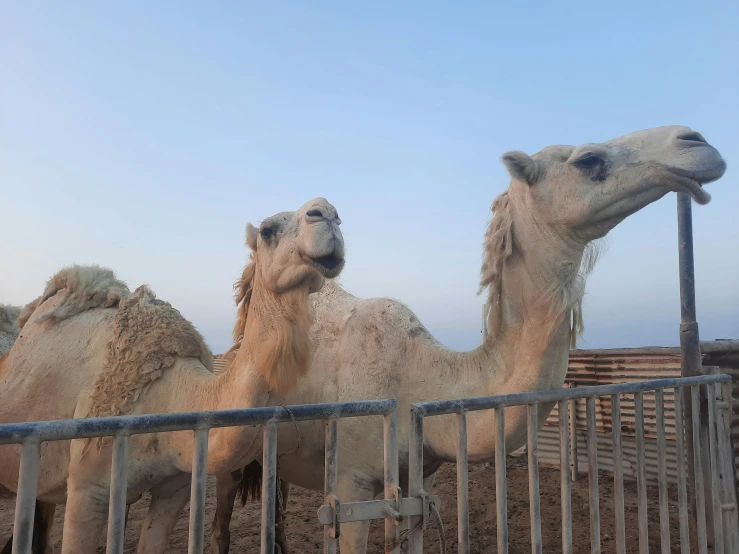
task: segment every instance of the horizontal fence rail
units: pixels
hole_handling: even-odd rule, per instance
[[[112,436],[122,433],[137,434],[249,425],[261,425],[269,422],[274,423],[326,419],[333,417],[341,418],[388,414],[396,409],[397,401],[393,399],[369,401],[288,406],[277,406],[242,409],[108,417],[0,424],[0,444],[21,443],[29,439],[40,441],[69,440],[73,439]]]
[[[586,450],[588,457],[591,552],[600,554],[601,546],[598,477],[598,460],[596,400],[606,397],[612,408],[612,436],[615,526],[615,549],[618,554],[625,554],[627,548],[624,503],[624,473],[621,413],[622,396],[628,395],[634,407],[636,427],[636,476],[638,493],[639,553],[649,552],[647,486],[644,446],[647,432],[652,432],[657,439],[657,446],[663,461],[665,449],[664,400],[667,393],[675,397],[675,429],[671,431],[677,438],[679,517],[682,552],[690,552],[687,489],[688,479],[694,479],[697,498],[698,533],[695,538],[700,552],[705,552],[710,540],[716,553],[739,553],[739,521],[734,475],[733,451],[731,443],[731,376],[713,375],[580,387],[538,392],[416,403],[411,405],[411,427],[409,461],[409,487],[411,497],[428,495],[423,489],[424,417],[457,414],[458,444],[457,456],[458,486],[458,553],[470,553],[467,478],[467,430],[467,411],[492,410],[494,424],[490,428],[495,437],[497,554],[507,554],[508,548],[505,425],[505,408],[526,406],[531,535],[532,554],[543,554],[538,464],[538,436],[542,404],[557,404],[560,442],[562,553],[572,553],[572,476],[576,475],[577,445],[570,445],[571,423],[577,401],[586,401]],[[683,421],[685,406],[680,401],[680,390],[688,390],[692,405],[693,432],[697,433],[701,423],[701,398],[706,400],[707,416],[703,420],[708,429],[710,472],[704,474],[697,454],[694,475],[688,476]],[[669,511],[665,463],[659,466],[659,509],[661,553],[670,552]],[[423,530],[418,525],[410,535],[409,554],[423,553]],[[645,429],[645,393],[654,396],[654,429]],[[708,511],[716,521],[709,539],[706,523]],[[715,491],[710,506],[704,493],[708,486]]]
[[[277,461],[277,423],[313,420],[324,420],[326,427],[326,499],[335,509],[326,525],[324,553],[336,553],[339,534],[339,501],[336,496],[338,419],[351,417],[382,416],[384,420],[385,500],[373,502],[382,506],[363,519],[386,519],[386,544],[397,543],[398,521],[404,511],[406,515],[421,514],[421,505],[406,502],[401,506],[398,480],[397,401],[393,399],[382,400],[290,406],[278,406],[218,411],[141,415],[0,424],[0,444],[22,444],[22,455],[17,493],[12,554],[31,554],[35,506],[40,465],[40,442],[113,436],[107,550],[109,554],[123,553],[125,523],[129,444],[130,435],[138,434],[193,430],[196,439],[192,465],[188,554],[202,554],[204,547],[205,505],[209,430],[213,428],[254,425],[263,425],[263,460],[261,553],[268,554],[274,553]],[[388,552],[399,552],[396,547]]]

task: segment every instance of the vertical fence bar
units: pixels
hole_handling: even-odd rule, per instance
[[[573,482],[577,482],[579,474],[578,446],[577,435],[577,419],[578,399],[572,399],[572,415],[569,422],[570,444],[570,458],[571,480]],[[575,388],[576,384],[572,383],[569,387]]]
[[[720,410],[721,415],[717,420],[717,432],[718,446],[720,453],[720,459],[723,469],[721,473],[721,484],[724,533],[727,547],[726,552],[739,552],[739,507],[737,495],[737,478],[731,432],[733,412],[732,397],[732,382],[727,382],[715,387],[721,391],[722,406]]]
[[[325,468],[324,487],[325,501],[334,508],[337,506],[335,501],[338,497],[338,418],[330,418],[325,421]],[[324,554],[336,554],[338,546],[338,536],[330,524],[324,527]],[[273,554],[274,546],[271,550],[263,550],[262,554]],[[334,521],[338,520],[338,514],[334,514]]]
[[[718,443],[716,433],[716,419],[715,414],[717,409],[716,402],[716,387],[712,384],[706,386],[707,392],[709,428],[708,427],[709,439],[709,453],[711,486],[713,493],[711,496],[712,502],[714,529],[714,554],[724,554],[723,518],[722,513],[720,488],[719,479],[719,466],[720,454],[718,450]]]
[[[262,498],[261,515],[261,554],[274,554],[275,545],[276,493],[277,471],[277,435],[276,424],[271,422],[264,425],[263,434],[262,486],[261,493]]]
[[[600,517],[599,504],[600,498],[598,484],[598,453],[595,402],[596,398],[591,396],[587,398],[586,402],[588,459],[589,495],[590,525],[591,547],[591,554],[601,554],[600,533]]]
[[[419,409],[413,406],[411,408],[411,432],[409,448],[409,496],[414,497],[419,497],[423,495],[423,442],[424,430],[423,412]],[[412,530],[409,534],[408,549],[408,554],[423,554],[423,530],[419,524],[419,517],[413,517],[410,524]]]
[[[22,450],[17,493],[13,535],[12,554],[31,554],[35,508],[40,464],[40,445],[37,441],[28,441],[22,443]]]
[[[611,396],[612,410],[612,430],[614,474],[614,497],[616,548],[617,554],[626,554],[625,533],[624,489],[623,470],[623,460],[621,426],[621,410],[620,395],[616,394]]]
[[[467,412],[463,411],[457,414],[458,430],[458,442],[456,468],[457,472],[457,506],[458,528],[458,554],[469,554],[470,550],[469,539],[469,500],[468,477],[467,438]]]
[[[202,554],[204,546],[204,526],[208,448],[208,437],[209,429],[201,428],[194,431],[195,446],[193,455],[191,484],[188,553],[193,554]]]
[[[636,438],[638,505],[639,533],[639,550],[640,554],[649,554],[648,531],[648,511],[647,494],[646,471],[645,448],[644,413],[643,392],[634,393]]]
[[[688,506],[687,471],[686,467],[687,457],[685,442],[686,435],[684,426],[685,414],[683,407],[683,401],[685,396],[681,387],[674,388],[675,414],[677,449],[678,475],[678,492],[680,535],[681,554],[690,554],[690,523]]]
[[[721,385],[722,391],[722,399],[724,403],[724,407],[722,410],[723,416],[725,437],[724,438],[726,450],[725,454],[727,467],[731,468],[730,476],[727,481],[733,484],[733,490],[731,497],[733,498],[739,495],[739,478],[736,471],[737,463],[732,435],[732,425],[734,401],[732,392],[733,386],[733,382],[726,382]],[[736,511],[739,512],[739,507]]]
[[[660,534],[661,554],[671,554],[670,535],[669,506],[666,459],[667,455],[666,448],[666,436],[664,412],[664,391],[658,388],[655,392],[656,416],[656,424],[658,457],[658,479],[659,501],[660,525]]]
[[[495,424],[496,428],[495,443],[496,496],[497,522],[497,554],[508,554],[508,530],[507,507],[506,451],[505,440],[505,415],[504,408],[495,408]]]
[[[111,480],[106,553],[111,554],[123,554],[124,544],[127,486],[127,482],[129,447],[129,435],[122,434],[115,436],[111,473]]]
[[[571,480],[569,432],[569,403],[566,399],[558,402],[560,445],[561,509],[562,515],[562,550],[563,554],[572,554],[573,543],[572,540],[572,520],[571,493],[572,485]]]
[[[698,548],[699,554],[707,554],[708,550],[706,522],[705,495],[705,490],[703,481],[702,454],[700,450],[700,386],[690,386],[692,413],[692,427],[694,451],[694,461],[693,459],[696,506]]]
[[[398,500],[398,504],[395,509],[400,513],[399,474],[399,463],[397,429],[398,424],[396,407],[390,414],[385,415],[383,420],[384,426],[384,460],[385,482],[384,495],[386,500],[394,500],[397,495]],[[397,544],[397,540],[399,535],[399,526],[397,521],[391,517],[385,518],[385,550],[386,554],[399,554],[401,549],[399,545],[394,548],[389,548],[392,544]]]
[[[530,518],[532,554],[542,554],[542,550],[543,546],[542,542],[539,476],[538,455],[538,404],[527,405],[527,444],[530,511]]]

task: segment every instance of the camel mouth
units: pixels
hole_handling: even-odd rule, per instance
[[[329,278],[334,277],[340,272],[344,264],[344,258],[333,253],[328,255],[309,259],[315,268],[316,267],[324,276]]]
[[[704,205],[709,203],[711,199],[711,195],[703,189],[701,182],[692,178],[684,177],[677,183],[676,192],[685,192],[695,201],[699,204]]]

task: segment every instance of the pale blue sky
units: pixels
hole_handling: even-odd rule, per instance
[[[40,294],[46,279],[66,263],[97,263],[113,268],[133,287],[146,282],[199,327],[216,353],[227,348],[234,315],[231,287],[245,260],[243,226],[279,211],[296,208],[313,196],[326,196],[340,211],[349,254],[341,282],[357,296],[391,296],[408,304],[435,335],[451,347],[466,349],[479,344],[482,298],[476,295],[483,235],[492,199],[509,185],[499,155],[514,148],[532,153],[547,145],[602,141],[640,128],[681,123],[702,132],[722,153],[730,166],[723,180],[709,186],[714,202],[694,207],[698,309],[702,338],[739,337],[739,70],[739,4],[735,2],[345,2],[64,2],[3,3],[0,13],[0,221],[6,234],[0,242],[0,302],[23,303]],[[589,281],[585,309],[587,329],[581,348],[677,344],[679,317],[675,199],[672,194],[624,222],[609,237],[610,246]]]

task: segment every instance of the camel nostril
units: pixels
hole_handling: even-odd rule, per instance
[[[323,213],[320,210],[314,209],[308,211],[306,215],[309,217],[318,217],[322,218],[324,217]]]
[[[700,133],[693,131],[689,131],[678,134],[676,137],[677,140],[680,140],[689,142],[704,143],[708,143],[705,139]]]

